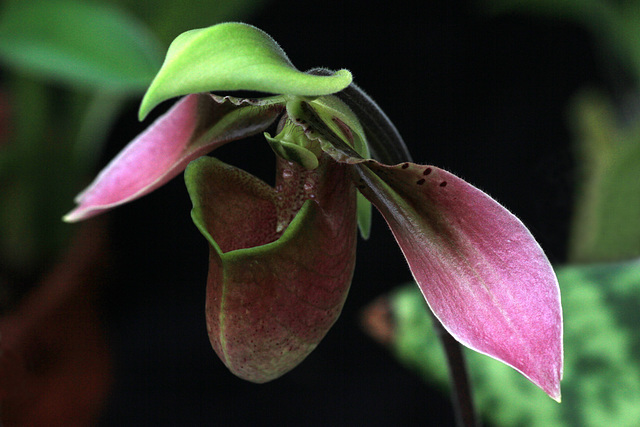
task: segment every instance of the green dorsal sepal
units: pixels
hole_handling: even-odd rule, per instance
[[[295,68],[279,45],[266,33],[250,25],[231,22],[205,28],[188,31],[178,36],[170,46],[163,64],[144,97],[140,107],[139,118],[143,119],[158,104],[168,99],[192,93],[242,90],[299,96],[319,96],[335,93],[347,87],[352,81],[351,73],[346,70],[340,70],[328,76],[315,75],[302,72]]]

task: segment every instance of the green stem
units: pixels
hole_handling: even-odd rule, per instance
[[[452,385],[451,390],[451,398],[456,418],[457,425],[461,427],[472,427],[480,425],[479,420],[477,419],[466,360],[461,344],[456,340],[447,332],[439,321],[432,315],[434,328],[440,339],[444,349]]]

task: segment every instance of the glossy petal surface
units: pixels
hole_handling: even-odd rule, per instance
[[[212,158],[204,157],[191,163],[184,176],[194,205],[193,220],[211,244],[206,306],[208,334],[213,348],[228,368],[240,378],[259,383],[267,382],[284,374],[301,362],[316,346],[339,316],[350,285],[355,261],[356,235],[356,193],[345,166],[334,163],[323,156],[317,169],[308,172],[296,164],[279,160],[278,178],[275,189],[247,173]]]
[[[164,115],[156,120],[147,130],[127,145],[119,155],[110,162],[89,187],[75,199],[79,206],[64,217],[69,222],[82,220],[138,198],[158,188],[183,171],[190,161],[228,142],[249,136],[264,130],[272,123],[283,108],[278,102],[278,98],[272,98],[258,102],[240,101],[228,98],[221,98],[206,94],[195,94],[184,97]]]
[[[367,161],[355,166],[359,188],[383,214],[403,252],[430,308],[450,333],[466,346],[504,362],[521,372],[553,398],[559,400],[563,361],[562,342],[562,317],[557,279],[544,253],[524,225],[514,216],[487,195],[459,178],[439,168],[406,163],[395,166],[382,165],[374,161]]]

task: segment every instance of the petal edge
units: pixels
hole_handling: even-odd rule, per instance
[[[356,166],[358,188],[381,212],[391,229],[431,310],[453,336],[468,347],[502,361],[519,371],[559,402],[563,360],[562,339],[562,313],[558,283],[552,268],[542,250],[526,228],[516,217],[484,193],[461,179],[439,168],[408,163],[394,166],[386,166],[374,161],[367,161]]]
[[[62,218],[67,222],[74,222],[86,219],[148,194],[166,183],[184,170],[190,161],[228,142],[252,135],[262,131],[270,125],[284,107],[279,102],[279,98],[273,98],[258,102],[239,102],[226,98],[220,98],[206,94],[193,94],[183,98],[141,134],[132,141],[103,169],[90,186],[79,194],[76,198],[77,207]]]

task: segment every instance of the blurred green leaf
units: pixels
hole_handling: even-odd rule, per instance
[[[640,155],[640,122],[635,104],[631,107],[619,99],[637,98],[640,85],[640,3],[636,0],[617,1],[609,0],[482,0],[483,7],[492,13],[521,12],[543,15],[551,19],[564,19],[581,25],[593,35],[603,56],[603,65],[614,71],[612,86],[622,87],[630,76],[633,84],[629,93],[617,98],[621,105],[614,106],[611,100],[601,93],[593,91],[583,91],[573,102],[571,119],[576,141],[577,173],[575,206],[569,245],[569,259],[573,262],[597,262],[622,260],[640,256]]]
[[[603,95],[592,92],[585,92],[575,99],[572,118],[577,141],[578,173],[578,190],[572,225],[570,248],[570,259],[575,262],[609,261],[632,258],[640,255],[640,166],[640,122],[628,124],[625,128],[618,122],[612,106]]]
[[[636,426],[640,417],[640,352],[640,261],[622,263],[564,267],[557,271],[562,293],[565,318],[565,373],[562,385],[562,405],[554,402],[514,370],[486,356],[467,350],[466,353],[478,408],[484,417],[497,425],[506,426]],[[447,367],[438,337],[432,332],[430,315],[420,291],[414,284],[399,288],[390,298],[390,306],[394,321],[394,336],[391,346],[398,359],[421,374],[424,378],[445,388],[448,384]]]
[[[138,92],[144,90],[160,67],[162,59],[162,48],[147,28],[120,10],[111,6],[91,1],[61,0],[41,0],[19,1],[14,0],[5,3],[0,18],[0,59],[6,66],[35,74],[47,79],[59,80],[76,86]]]

